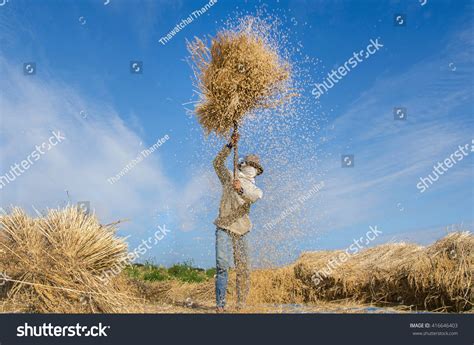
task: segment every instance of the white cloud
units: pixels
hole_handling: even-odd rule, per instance
[[[123,122],[119,114],[107,104],[84,98],[68,86],[52,80],[47,81],[37,76],[25,76],[18,72],[17,66],[12,66],[4,60],[0,60],[1,68],[5,72],[0,83],[4,92],[0,94],[1,113],[0,134],[0,176],[10,169],[10,165],[25,159],[29,153],[50,136],[51,130],[58,130],[68,138],[46,153],[28,170],[0,191],[0,202],[2,206],[19,205],[31,211],[32,204],[40,210],[49,207],[56,207],[67,202],[66,189],[74,202],[81,200],[88,200],[104,222],[128,218],[133,221],[124,227],[133,227],[134,221],[161,209],[166,202],[173,207],[182,194],[189,194],[174,185],[165,174],[159,151],[167,149],[167,145],[173,145],[173,137],[135,167],[118,182],[112,185],[106,180],[120,171],[148,145],[139,145],[143,140]],[[168,133],[158,131],[156,140]],[[194,190],[193,197],[197,195]]]

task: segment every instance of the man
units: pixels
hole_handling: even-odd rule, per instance
[[[223,312],[226,302],[226,293],[228,278],[229,263],[226,243],[230,238],[232,242],[234,262],[236,267],[237,308],[242,308],[245,303],[249,290],[249,284],[248,249],[245,235],[253,228],[249,217],[250,205],[262,197],[263,193],[255,184],[254,178],[264,172],[256,155],[247,155],[243,162],[239,164],[235,180],[233,174],[228,170],[225,164],[233,146],[239,139],[239,135],[234,132],[230,143],[224,146],[215,159],[213,164],[223,188],[223,192],[220,205],[218,218],[213,222],[216,226],[216,307],[217,312]]]

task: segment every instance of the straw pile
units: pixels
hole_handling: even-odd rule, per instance
[[[282,103],[284,99],[289,98],[287,82],[290,76],[289,64],[283,61],[278,54],[277,49],[270,44],[267,38],[252,28],[255,18],[248,18],[236,30],[224,30],[218,33],[212,40],[210,48],[200,38],[186,44],[189,52],[200,99],[195,108],[195,112],[201,125],[207,134],[213,132],[224,137],[235,122],[240,123],[245,115],[257,109],[272,108]]]
[[[474,237],[467,232],[450,234],[429,247],[422,247],[406,243],[387,244],[364,250],[351,256],[346,260],[340,260],[341,251],[304,253],[295,264],[295,276],[306,285],[305,294],[306,301],[329,300],[348,298],[371,303],[397,303],[430,310],[445,311],[462,311],[471,309],[473,304]]]
[[[292,265],[283,267],[271,269],[262,269],[251,272],[251,287],[248,299],[249,304],[273,303],[280,304],[289,304],[300,303],[304,301],[304,294],[303,285],[300,280],[296,279],[294,273],[294,267]]]
[[[0,216],[0,271],[8,277],[1,292],[0,299],[5,306],[10,306],[13,311],[45,313],[49,312],[64,313],[118,312],[126,310],[128,296],[120,292],[119,282],[113,281],[106,283],[100,280],[100,274],[126,259],[127,247],[125,242],[115,237],[115,225],[101,226],[95,217],[87,215],[72,207],[62,210],[50,210],[45,217],[31,218],[18,208],[13,209],[11,214]]]
[[[417,298],[422,300],[426,309],[434,309],[438,308],[457,311],[471,309],[474,302],[474,236],[466,231],[462,233],[454,233],[438,241],[431,246],[429,246],[413,265],[408,276],[408,284],[417,294]]]
[[[190,283],[174,280],[150,282],[131,279],[130,283],[136,291],[137,295],[149,301],[163,303],[168,303],[181,305],[197,303],[206,303],[214,300],[214,279],[199,283]]]

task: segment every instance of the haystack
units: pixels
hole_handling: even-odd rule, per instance
[[[251,273],[251,287],[248,299],[248,303],[255,305],[267,303],[278,304],[292,304],[304,302],[304,293],[303,288],[304,284],[299,280],[295,278],[293,265],[270,269],[262,269],[256,270]]]
[[[462,311],[471,309],[473,303],[474,237],[468,233],[453,233],[428,247],[423,247],[412,244],[400,243],[386,244],[364,250],[343,260],[339,259],[342,251],[303,254],[295,264],[295,276],[306,285],[306,300],[316,301],[321,299],[330,300],[348,298],[371,303],[396,303],[430,310],[451,311]]]
[[[422,301],[425,308],[432,310],[438,309],[452,311],[471,310],[474,303],[474,236],[467,232],[459,232],[457,233],[452,233],[428,247],[418,259],[414,262],[407,277],[408,285],[416,298]]]
[[[0,299],[15,312],[32,312],[45,313],[49,312],[64,313],[118,312],[126,310],[126,306],[131,300],[125,293],[121,293],[117,281],[104,282],[100,277],[103,272],[111,270],[126,259],[127,251],[126,243],[115,236],[115,225],[101,226],[95,216],[87,215],[75,208],[69,207],[62,210],[50,210],[45,217],[31,218],[18,208],[13,209],[11,214],[0,216],[0,270],[6,278]]]
[[[192,65],[200,99],[195,108],[196,115],[206,134],[213,132],[224,137],[235,123],[240,123],[245,115],[258,109],[275,107],[285,99],[289,97],[289,89],[286,83],[290,76],[290,65],[280,57],[276,48],[270,43],[265,35],[253,29],[255,18],[247,18],[239,27],[233,30],[224,30],[220,32],[213,38],[209,48],[206,42],[198,38],[187,44],[191,57]]]

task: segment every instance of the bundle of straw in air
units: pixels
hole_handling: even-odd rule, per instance
[[[130,300],[115,283],[113,279],[104,282],[104,273],[122,266],[127,254],[127,244],[115,236],[115,226],[101,226],[95,216],[87,215],[75,208],[69,207],[62,210],[50,210],[46,216],[32,218],[19,208],[14,208],[10,214],[0,216],[0,271],[4,274],[3,281],[2,298],[4,304],[11,305],[13,311],[24,312],[46,312],[69,313],[113,312],[126,311],[124,307]]]
[[[224,137],[234,125],[241,123],[244,116],[255,110],[276,107],[289,97],[287,82],[290,76],[289,64],[280,57],[277,51],[264,36],[252,29],[255,19],[250,17],[238,28],[234,30],[224,30],[220,32],[212,39],[210,49],[202,39],[197,38],[192,42],[188,42],[187,46],[190,53],[200,99],[195,108],[196,115],[206,134],[213,132]]]

